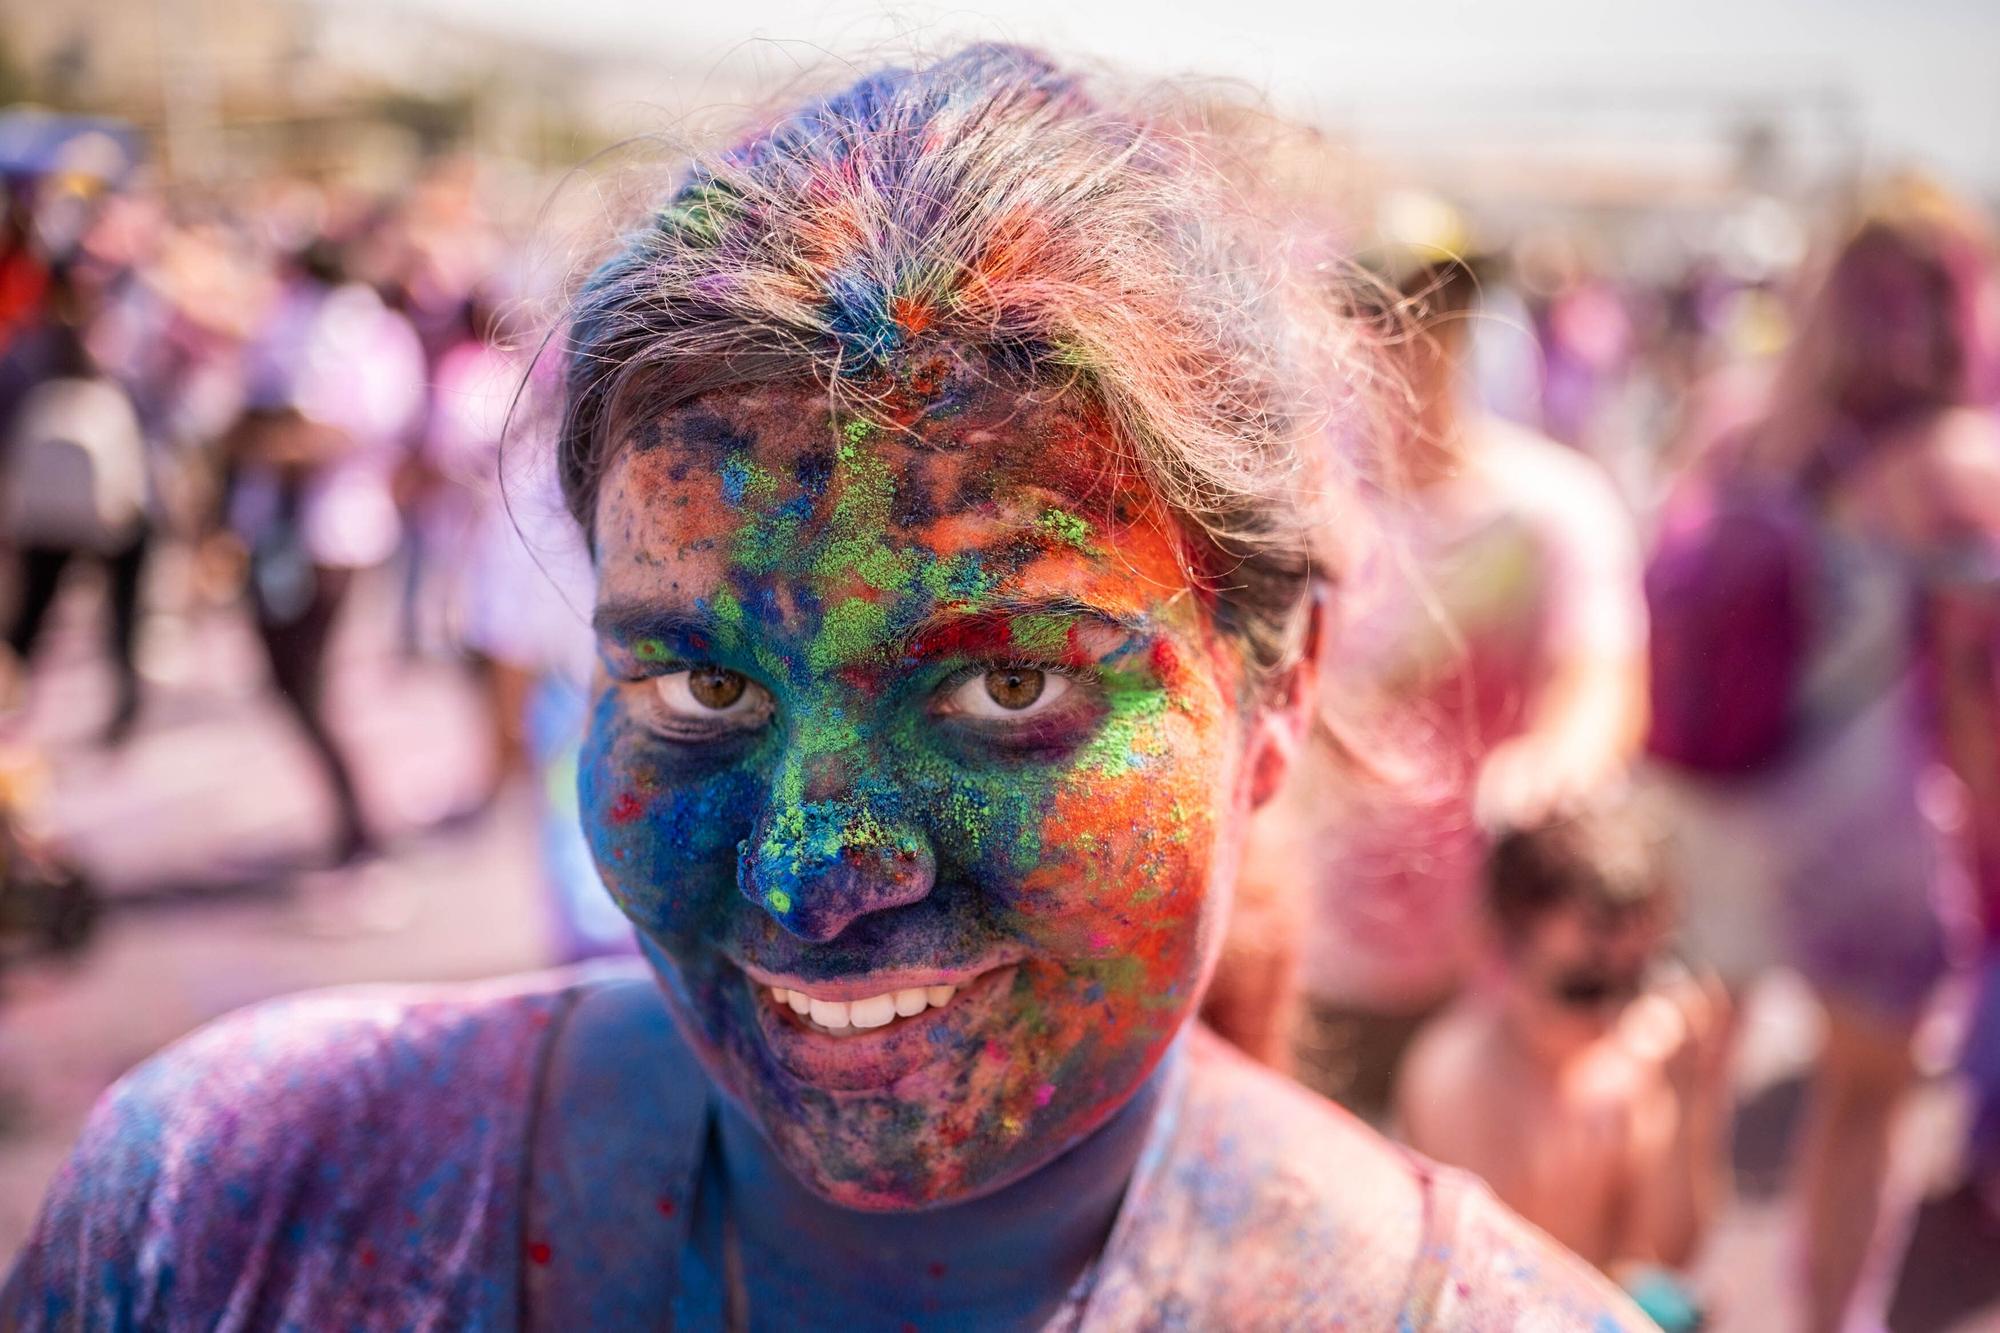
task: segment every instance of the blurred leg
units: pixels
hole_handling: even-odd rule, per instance
[[[321,763],[336,801],[337,819],[336,860],[344,864],[370,852],[372,845],[353,775],[323,716],[325,658],[340,608],[344,603],[352,571],[319,567],[314,573],[314,587],[309,603],[296,617],[282,622],[259,615],[259,630],[264,642],[275,686],[290,706]]]
[[[1909,1026],[1863,1013],[1838,1000],[1829,1000],[1827,1040],[1819,1062],[1799,1152],[1797,1201],[1803,1221],[1807,1327],[1815,1333],[1837,1333],[1845,1327],[1879,1230],[1893,1123],[1914,1078]]]
[[[107,739],[115,741],[128,733],[138,713],[141,686],[136,657],[136,638],[140,607],[140,592],[148,542],[144,532],[128,548],[106,560],[109,646],[117,681],[117,703],[107,730]]]
[[[1989,1207],[2000,1218],[2000,946],[1990,945],[1981,966],[1972,1022],[1961,1057],[1961,1065],[1970,1087],[1973,1109],[1967,1147],[1968,1171]]]
[[[21,588],[20,603],[8,635],[8,642],[16,656],[25,662],[59,590],[62,574],[74,553],[70,549],[30,546],[20,552]]]

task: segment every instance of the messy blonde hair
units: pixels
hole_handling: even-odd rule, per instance
[[[1384,397],[1373,328],[1345,313],[1328,253],[1259,190],[1255,146],[1183,97],[1095,90],[1033,50],[979,44],[920,68],[883,70],[691,161],[670,196],[583,285],[570,326],[558,467],[570,512],[589,531],[599,479],[632,422],[718,388],[810,374],[847,409],[866,413],[871,375],[919,349],[943,346],[1032,376],[1101,410],[1121,449],[1198,545],[1224,626],[1240,637],[1254,666],[1275,672],[1296,658],[1301,608],[1315,580],[1336,578],[1347,563],[1338,540],[1360,517],[1352,502],[1378,475],[1370,460]]]

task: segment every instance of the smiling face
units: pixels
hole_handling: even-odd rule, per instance
[[[583,760],[584,823],[606,883],[646,940],[684,1034],[803,1180],[837,1203],[884,1210],[948,1201],[994,1189],[1045,1163],[1112,1114],[1144,1080],[1193,1008],[1215,947],[1250,799],[1242,753],[1254,710],[1240,655],[1182,569],[1175,526],[1136,480],[1118,475],[1105,428],[1061,402],[933,366],[886,399],[890,427],[836,415],[821,387],[771,386],[713,394],[634,427],[603,481],[596,516],[599,638],[605,667]]]

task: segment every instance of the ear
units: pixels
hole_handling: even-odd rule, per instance
[[[1300,655],[1276,684],[1271,699],[1255,718],[1247,744],[1245,772],[1251,809],[1262,807],[1276,795],[1312,730],[1320,700],[1320,682],[1323,665],[1330,658],[1333,633],[1329,589],[1323,584],[1313,585]]]

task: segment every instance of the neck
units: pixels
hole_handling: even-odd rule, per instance
[[[954,1314],[955,1321],[1004,1326],[1041,1322],[1056,1310],[1074,1282],[1102,1250],[1152,1123],[1177,1046],[1126,1104],[1080,1143],[1026,1178],[978,1199],[915,1212],[864,1213],[831,1203],[810,1192],[781,1164],[751,1123],[724,1098],[718,1117],[728,1211],[741,1247],[755,1326],[774,1326],[812,1312],[814,1323],[846,1315],[866,1326],[888,1316]]]

